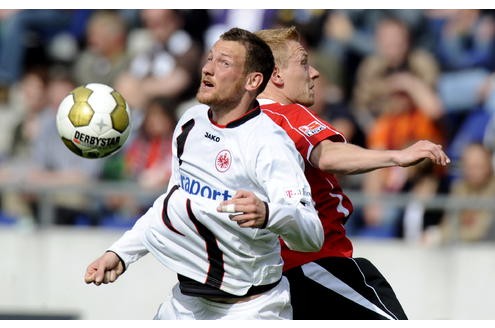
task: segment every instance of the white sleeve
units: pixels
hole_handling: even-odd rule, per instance
[[[268,220],[265,228],[279,235],[290,249],[306,252],[318,251],[323,246],[324,234],[322,225],[312,201],[310,187],[307,181],[302,168],[302,159],[292,142],[283,138],[279,139],[280,134],[276,134],[270,141],[265,143],[259,154],[256,164],[256,173],[269,199],[268,206]]]
[[[303,252],[315,252],[320,250],[323,244],[324,235],[320,219],[314,220],[315,215],[317,216],[316,212],[313,206],[309,204],[310,208],[306,205],[299,204],[293,205],[285,205],[269,203],[269,216],[268,223],[266,228],[271,231],[281,236],[282,240],[290,249]]]
[[[151,207],[144,215],[140,217],[132,228],[124,233],[108,250],[117,254],[124,263],[126,267],[148,253],[148,251],[143,244],[142,239],[145,232],[148,228],[153,215],[157,212]],[[172,149],[173,153],[172,160],[172,171],[166,193],[155,200],[155,204],[164,198],[173,186],[179,184],[179,178],[178,168],[179,166],[177,152],[177,143],[176,139],[181,132],[181,125],[184,123],[183,118],[175,128],[173,136],[173,145]]]
[[[148,221],[152,211],[151,207],[144,215],[139,218],[131,229],[127,231],[114,243],[108,248],[108,251],[111,251],[117,254],[124,263],[126,270],[130,264],[136,261],[148,253],[148,251],[144,245],[142,241],[143,235],[149,224]]]

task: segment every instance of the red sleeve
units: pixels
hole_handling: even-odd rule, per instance
[[[261,105],[263,111],[274,121],[286,131],[295,144],[299,152],[308,160],[312,149],[322,141],[326,139],[329,139],[335,142],[346,142],[345,137],[330,124],[319,117],[313,112],[304,106],[296,104],[288,105],[274,104]]]

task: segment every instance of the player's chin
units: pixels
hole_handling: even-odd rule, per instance
[[[315,102],[314,97],[314,95],[309,95],[305,97],[301,97],[297,102],[302,105],[308,107],[309,107],[313,106]]]
[[[201,103],[207,105],[211,105],[212,103],[211,97],[210,97],[203,95],[199,95],[199,93],[196,97],[196,98],[200,104]]]
[[[215,100],[215,96],[211,88],[201,87],[200,87],[197,92],[196,95],[197,100],[201,103],[205,104],[209,104]]]

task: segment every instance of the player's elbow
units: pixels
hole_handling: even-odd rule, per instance
[[[307,234],[305,238],[298,243],[292,247],[289,244],[289,248],[290,248],[296,251],[305,252],[317,252],[323,247],[324,237],[323,229],[320,224],[315,230]]]
[[[347,174],[349,170],[348,166],[341,160],[342,156],[338,155],[342,152],[343,146],[344,148],[346,144],[333,142],[326,140],[320,144],[312,151],[310,159],[312,164],[316,167],[322,171],[333,174]]]
[[[313,238],[311,243],[308,243],[308,247],[307,250],[303,250],[306,252],[316,252],[318,251],[322,248],[324,240],[323,228],[320,232],[319,230],[317,234],[316,233],[316,238]]]
[[[352,173],[352,169],[342,166],[342,163],[340,163],[333,158],[326,156],[328,157],[322,157],[317,164],[317,167],[322,171],[326,172],[326,173],[342,175],[350,174]]]

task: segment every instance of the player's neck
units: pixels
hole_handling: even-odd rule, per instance
[[[210,108],[212,112],[212,121],[219,125],[225,125],[242,117],[256,106],[256,99],[246,98],[243,97],[238,103],[227,106],[211,106]]]
[[[257,96],[257,99],[269,99],[275,102],[282,104],[291,104],[292,102],[281,92],[278,89],[274,90],[268,86],[267,87],[261,94]]]

